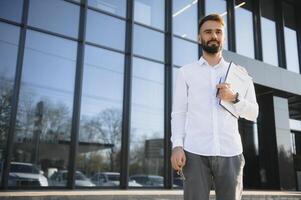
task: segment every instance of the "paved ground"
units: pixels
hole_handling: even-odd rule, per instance
[[[182,196],[183,192],[180,190],[93,190],[95,191],[87,190],[77,190],[75,191],[10,191],[0,192],[0,200],[182,200]],[[288,192],[284,191],[244,191],[243,196],[243,200],[301,200],[301,192],[296,192],[292,191]],[[214,200],[214,193],[212,190],[210,199]]]

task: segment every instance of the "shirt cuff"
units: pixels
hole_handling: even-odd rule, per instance
[[[246,100],[244,99],[240,99],[240,101],[238,102],[233,104],[234,107],[237,113],[240,115],[246,104]]]
[[[175,139],[172,143],[172,148],[179,147],[183,147],[183,139],[179,138],[180,139]]]

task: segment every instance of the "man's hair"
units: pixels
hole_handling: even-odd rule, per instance
[[[224,27],[224,21],[222,17],[218,14],[210,14],[206,16],[201,19],[199,23],[199,32],[203,24],[207,21],[215,21],[221,23]]]

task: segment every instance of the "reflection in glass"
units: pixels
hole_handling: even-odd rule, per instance
[[[225,41],[223,49],[228,49],[227,36],[227,9],[226,0],[206,0],[205,5],[205,9],[206,15],[214,13],[218,14],[222,16],[224,21],[225,29],[224,28],[225,32],[224,33],[226,41]]]
[[[35,26],[44,29],[66,35],[74,37],[78,37],[79,17],[79,10],[80,10],[79,6],[74,4],[59,0],[53,0],[49,1],[45,0],[31,0],[30,3],[28,21],[29,25]]]
[[[123,94],[123,75],[124,55],[90,46],[86,46],[85,55],[85,60],[83,84],[83,95],[82,100],[78,155],[77,158],[77,169],[90,178],[94,186],[119,186],[119,182],[121,139],[121,125]]]
[[[150,26],[163,30],[164,28],[164,17],[165,3],[164,1],[152,0],[135,0],[134,5],[134,20],[136,21],[144,24]]]
[[[164,59],[164,36],[162,33],[148,29],[138,25],[134,25],[134,41],[133,50],[134,54],[143,56],[161,61],[165,60]]]
[[[252,11],[252,7],[251,0],[236,0],[235,3],[236,4],[235,9],[235,19],[236,25],[235,23],[236,39],[236,49],[239,54],[252,58],[254,58],[254,41],[253,30]]]
[[[163,122],[164,120],[164,65],[137,58],[133,58],[133,77],[132,90],[131,123],[130,148],[130,180],[129,185],[134,187],[133,182],[135,181],[137,185],[135,186],[152,187],[163,187],[163,161],[164,153],[163,148],[164,126]]]
[[[285,42],[286,62],[287,66],[287,70],[298,73],[300,72],[299,68],[298,51],[297,40],[296,29],[296,25],[294,7],[288,4],[284,3],[283,2],[284,17],[284,21],[285,25],[284,30]]]
[[[186,41],[187,40],[180,39],[176,37],[173,37],[173,63],[176,65],[181,66],[194,62],[198,60],[198,44]]]
[[[12,160],[16,170],[10,172],[9,186],[16,186],[20,187],[33,186],[66,186],[66,178],[54,178],[63,173],[67,176],[68,159],[69,155],[70,137],[71,122],[73,98],[74,78],[75,74],[77,45],[75,42],[33,31],[28,30],[26,40],[20,94],[17,115],[17,119],[13,150]]]
[[[125,40],[125,22],[116,18],[106,15],[90,10],[88,10],[87,19],[87,34],[86,32],[87,41],[95,43],[106,46],[111,48],[115,48],[120,50],[124,50]]]
[[[88,0],[88,5],[95,8],[117,15],[124,17],[125,17],[126,11],[126,0]]]
[[[262,41],[263,61],[267,63],[271,64],[275,66],[278,66],[278,59],[277,44],[276,31],[276,27],[274,9],[274,1],[272,0],[267,0],[263,1],[260,1],[261,5],[261,15],[262,13],[261,19],[261,23]]]
[[[172,12],[173,20],[173,33],[179,36],[191,39],[197,41],[198,29],[197,7],[198,0],[173,0],[173,8]]]
[[[21,22],[23,6],[23,0],[1,0],[0,3],[0,18],[5,18],[3,19],[11,20],[17,22]]]
[[[5,161],[5,155],[7,139],[9,127],[9,122],[11,114],[12,99],[13,87],[16,66],[17,60],[18,47],[19,35],[19,28],[15,26],[9,25],[5,23],[0,23],[0,187],[2,184],[2,179],[3,165]]]
[[[180,176],[179,176],[175,170],[173,170],[173,187],[176,188],[182,188],[183,186],[183,181]],[[177,75],[179,68],[177,67],[173,67],[172,80],[172,92],[173,94],[175,90],[175,86]]]

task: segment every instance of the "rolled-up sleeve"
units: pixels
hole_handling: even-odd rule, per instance
[[[171,122],[172,134],[171,139],[173,148],[179,146],[183,147],[184,140],[185,136],[185,130],[186,118],[188,106],[188,86],[185,80],[184,73],[181,68],[180,70],[179,68],[177,75],[175,86],[175,90],[173,96],[173,103],[171,117]]]
[[[235,109],[239,116],[248,120],[253,121],[255,122],[257,118],[259,110],[254,87],[253,81],[250,81],[250,84],[247,91],[245,96],[240,98],[240,102],[236,103],[233,105]]]

